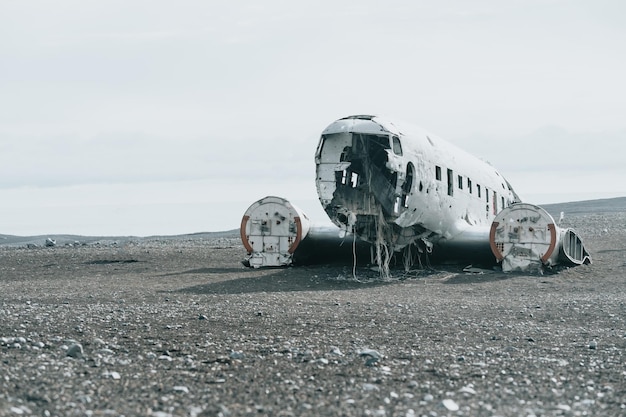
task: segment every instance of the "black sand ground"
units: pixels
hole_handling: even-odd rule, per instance
[[[540,276],[501,273],[465,274],[460,266],[437,267],[435,271],[398,272],[396,279],[382,283],[366,270],[358,269],[362,283],[352,281],[351,266],[311,266],[298,268],[250,270],[240,264],[244,251],[236,236],[207,234],[173,238],[125,239],[63,237],[55,247],[43,247],[45,238],[0,238],[0,415],[83,416],[101,415],[206,416],[270,415],[274,416],[329,415],[360,416],[541,416],[626,415],[626,298],[624,291],[626,264],[626,199],[599,201],[590,206],[572,204],[550,209],[566,212],[565,223],[580,231],[595,263]]]

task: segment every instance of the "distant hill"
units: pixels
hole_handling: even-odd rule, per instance
[[[541,205],[540,206],[550,213],[553,217],[558,218],[561,212],[568,214],[585,214],[598,213],[619,212],[626,211],[626,197],[620,197],[616,198],[591,200]]]
[[[235,238],[239,237],[239,229],[217,232],[205,232],[182,235],[137,237],[133,236],[92,236],[70,235],[55,235],[23,236],[4,235],[0,233],[0,246],[26,246],[30,245],[45,246],[46,238],[51,238],[55,240],[57,245],[61,246],[70,245],[100,244],[107,245],[124,243],[132,241],[177,240],[197,240],[223,238]]]

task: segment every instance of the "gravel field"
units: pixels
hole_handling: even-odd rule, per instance
[[[495,272],[464,274],[462,265],[437,266],[434,270],[395,271],[396,277],[384,283],[365,267],[356,270],[361,282],[353,281],[351,265],[325,265],[278,269],[251,270],[240,265],[245,252],[236,234],[159,238],[93,239],[51,247],[27,245],[25,240],[5,236],[0,248],[0,416],[38,415],[43,416],[318,416],[626,416],[626,298],[624,290],[626,258],[626,199],[600,201],[592,210],[576,210],[572,204],[554,208],[566,211],[565,224],[577,228],[595,263],[539,276]]]

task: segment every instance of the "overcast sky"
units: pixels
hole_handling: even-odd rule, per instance
[[[417,124],[494,164],[509,180],[526,202],[541,203],[626,195],[626,10],[626,2],[597,0],[451,1],[190,1],[27,1],[0,0],[0,234],[74,233],[83,234],[171,234],[236,228],[248,205],[269,193],[289,198],[322,216],[315,191],[313,154],[321,131],[334,120],[355,113],[379,114]]]

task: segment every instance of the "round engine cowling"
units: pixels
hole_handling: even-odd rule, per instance
[[[249,255],[248,262],[253,267],[290,265],[294,251],[309,232],[310,222],[307,216],[298,208],[282,197],[268,196],[257,201],[250,206],[243,216],[240,228],[241,240]]]
[[[541,269],[543,265],[551,266],[557,262],[560,233],[551,215],[545,210],[540,207],[526,203],[516,203],[502,210],[495,218],[492,224],[490,234],[490,245],[493,253],[497,260],[501,262],[503,271],[525,271]]]

